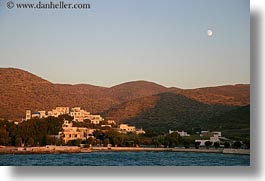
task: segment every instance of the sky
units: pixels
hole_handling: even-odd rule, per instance
[[[65,0],[64,2],[90,3],[91,9],[66,10],[14,9],[6,9],[6,3],[10,0],[2,0],[0,4],[0,67],[14,67],[28,71],[54,83],[78,84],[82,83],[108,87],[130,81],[143,80],[155,82],[168,87],[191,88],[244,83],[250,83],[250,19],[249,0],[120,0]],[[19,3],[26,3],[37,2],[32,0],[13,0]],[[213,36],[209,37],[206,33],[209,29],[213,31]],[[41,0],[42,3],[47,3],[47,0]]]

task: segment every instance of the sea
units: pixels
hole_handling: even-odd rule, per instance
[[[0,165],[3,166],[250,166],[250,155],[219,154],[221,153],[202,153],[180,152],[92,152],[90,153],[82,153],[60,154],[4,154],[0,155]]]

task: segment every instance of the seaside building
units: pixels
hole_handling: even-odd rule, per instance
[[[119,127],[119,131],[122,133],[126,133],[124,134],[131,132],[135,132],[136,130],[135,126],[130,126],[127,124],[120,124]]]
[[[218,142],[219,144],[221,140],[219,139],[224,137],[221,137],[221,134],[222,136],[221,132],[213,131],[215,132],[203,131],[202,131],[200,135],[201,137],[204,136],[209,136],[210,134],[210,139],[204,140],[195,140],[195,142],[200,142],[200,146],[205,146],[205,142],[209,141],[213,143]]]
[[[90,123],[95,125],[102,124],[100,127],[105,131],[110,129],[115,130],[121,133],[128,134],[126,133],[145,134],[145,131],[142,129],[138,129],[137,130],[135,126],[130,126],[127,124],[119,124],[117,128],[116,123],[114,120],[110,120],[104,121],[103,117],[100,116],[102,115],[93,115],[89,112],[85,110],[81,109],[81,107],[75,107],[71,108],[67,107],[56,107],[56,108],[46,112],[47,111],[41,111],[31,112],[31,110],[26,110],[26,120],[28,120],[34,118],[45,118],[50,116],[54,117],[58,117],[60,115],[65,115],[65,114],[70,116],[73,117],[73,121],[78,122],[82,122],[85,120],[92,122]],[[66,143],[70,140],[83,139],[81,140],[87,139],[87,135],[92,135],[94,130],[92,129],[85,128],[79,127],[73,127],[73,123],[69,121],[64,121],[64,124],[62,125],[63,131],[59,133],[63,138],[64,142]]]
[[[57,133],[64,139],[62,140],[66,143],[71,140],[76,140],[78,139],[85,140],[91,136],[93,134],[94,130],[95,129],[91,129],[83,127],[73,127],[73,123],[67,120],[65,120],[62,126],[63,130],[64,131]]]
[[[222,136],[221,132],[214,131],[216,132],[212,132],[213,136],[221,137]]]
[[[134,126],[130,126],[127,124],[120,124],[119,127],[119,132],[122,133],[126,134],[129,133],[144,134],[145,134],[145,131],[142,129],[136,129],[136,127]]]
[[[191,135],[186,132],[182,130],[183,131],[180,131],[176,130],[178,131],[173,131],[169,130],[169,134],[171,134],[175,132],[177,133],[182,137],[188,137]]]

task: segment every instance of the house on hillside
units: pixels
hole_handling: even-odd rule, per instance
[[[91,122],[91,124],[100,124],[100,122],[104,120],[100,115],[95,115],[89,114],[91,113],[87,111],[82,109],[79,107],[73,107],[75,108],[71,108],[70,113],[70,117],[71,115],[74,119],[74,121],[81,122],[83,122],[85,120],[90,120]]]
[[[31,110],[26,110],[26,120],[28,120],[34,118],[46,118],[50,116],[54,117],[58,117],[60,115],[69,114],[69,107],[56,107],[56,108],[50,111],[47,111],[47,112],[43,110],[41,111],[31,112]]]
[[[171,134],[175,132],[177,133],[182,137],[187,137],[191,135],[186,132],[182,130],[183,131],[180,131],[176,130],[178,131],[173,131],[169,130],[169,134]]]
[[[136,127],[134,126],[130,126],[127,124],[120,124],[119,126],[119,130],[118,132],[126,134],[129,133],[141,134],[145,134],[145,131],[142,129],[136,129]]]

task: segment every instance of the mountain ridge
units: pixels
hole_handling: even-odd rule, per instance
[[[114,119],[119,123],[126,123],[134,125],[137,127],[141,127],[148,131],[153,131],[157,132],[161,134],[166,132],[170,129],[190,130],[190,128],[201,128],[205,127],[204,123],[211,118],[232,110],[237,108],[237,106],[221,105],[209,105],[189,98],[183,95],[170,92],[166,92],[155,95],[143,98],[146,100],[141,99],[141,98],[129,101],[109,110],[102,114],[107,117],[105,118]]]
[[[142,80],[123,83],[110,87],[104,87],[87,84],[56,84],[35,75],[27,71],[15,68],[0,68],[0,110],[1,108],[0,118],[21,119],[24,115],[26,109],[37,110],[49,110],[57,106],[79,106],[93,113],[101,113],[125,103],[137,99],[146,99],[151,96],[167,92],[171,92],[183,95],[191,99],[208,104],[223,104],[233,106],[241,106],[249,104],[250,95],[249,94],[250,85],[246,84],[238,86],[234,85],[235,89],[231,89],[231,85],[209,88],[191,89],[189,90],[177,88],[168,88],[152,82]],[[214,93],[216,89],[218,93]],[[148,107],[148,103],[144,104]]]

